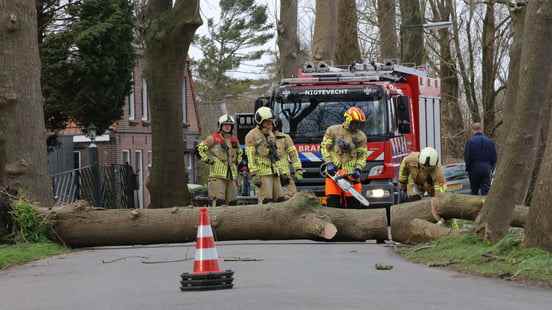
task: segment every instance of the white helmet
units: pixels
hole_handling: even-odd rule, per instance
[[[255,120],[256,124],[260,126],[263,121],[268,120],[273,120],[274,118],[272,111],[269,107],[261,107],[256,111],[255,116]]]
[[[235,125],[235,121],[230,115],[226,114],[223,114],[218,120],[218,127],[219,131],[222,131],[222,127],[224,124],[228,124],[233,126]]]
[[[439,155],[437,151],[433,148],[431,147],[427,147],[423,149],[422,149],[419,155],[418,161],[420,165],[428,167],[436,167],[439,161]]]

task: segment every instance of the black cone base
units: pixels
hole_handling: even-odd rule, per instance
[[[233,287],[233,276],[234,272],[231,270],[225,270],[227,271],[219,272],[205,273],[201,274],[183,273],[181,276],[180,286],[181,291],[187,291],[210,290],[228,289]]]

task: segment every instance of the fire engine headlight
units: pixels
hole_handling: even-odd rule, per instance
[[[372,189],[366,191],[366,196],[369,198],[387,198],[391,196],[391,194],[389,190],[381,189]]]
[[[369,176],[375,176],[381,174],[383,172],[384,166],[382,165],[378,165],[373,167],[372,167],[369,172]]]

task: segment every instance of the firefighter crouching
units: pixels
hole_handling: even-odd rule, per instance
[[[267,107],[260,107],[255,114],[255,122],[257,126],[248,132],[245,139],[246,151],[249,171],[252,183],[256,186],[258,199],[260,204],[280,201],[284,200],[281,194],[281,186],[277,164],[278,160],[276,141],[273,131],[274,124],[273,123],[274,117],[271,109]]]
[[[287,199],[288,199],[295,195],[297,191],[295,180],[303,180],[303,172],[301,163],[299,159],[298,153],[293,141],[289,135],[282,132],[282,122],[280,118],[276,118],[274,122],[275,130],[274,128],[274,133],[276,141],[278,160],[277,165],[284,194],[282,195]]]
[[[345,177],[351,182],[356,191],[361,192],[362,187],[360,182],[361,170],[365,167],[368,154],[366,146],[367,142],[366,136],[362,130],[366,121],[366,117],[363,111],[357,107],[350,107],[344,114],[345,119],[344,123],[331,126],[326,130],[321,146],[321,151],[323,158],[326,163],[326,173],[333,176],[337,175]],[[353,198],[349,192],[343,192],[339,186],[330,178],[326,176],[325,183],[325,187],[326,203],[328,207],[335,207],[360,208],[361,204]]]
[[[426,193],[431,196],[434,196],[436,192],[446,192],[446,185],[443,170],[439,163],[439,156],[436,150],[430,147],[426,147],[419,152],[412,152],[402,160],[400,167],[399,180],[401,186],[401,190],[407,194],[409,200],[414,200],[419,199]]]
[[[237,165],[241,160],[242,154],[237,137],[232,134],[235,122],[231,116],[225,114],[218,119],[218,131],[213,133],[198,145],[197,148],[201,160],[209,165],[208,191],[208,195],[212,205],[221,205],[225,204],[232,205],[236,205],[237,187],[237,178],[238,176]]]

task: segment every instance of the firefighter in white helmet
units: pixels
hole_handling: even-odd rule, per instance
[[[201,160],[209,165],[208,193],[210,201],[214,205],[221,205],[225,204],[232,205],[236,204],[237,190],[237,178],[238,176],[237,165],[241,160],[242,154],[237,137],[233,135],[233,130],[235,123],[234,119],[226,113],[218,119],[218,131],[214,132],[198,145],[197,148]]]
[[[257,196],[260,204],[272,202],[282,201],[281,187],[277,163],[279,159],[278,156],[275,136],[273,132],[274,128],[274,117],[271,109],[267,107],[260,107],[255,114],[255,119],[256,127],[250,130],[245,139],[246,149],[246,153],[248,160],[248,166],[252,182],[257,188]]]
[[[420,198],[426,193],[431,196],[434,196],[436,192],[446,192],[446,185],[443,170],[439,162],[439,156],[437,151],[431,147],[427,147],[418,152],[412,152],[402,160],[400,167],[399,180],[402,190],[406,192],[409,200],[414,200]]]

